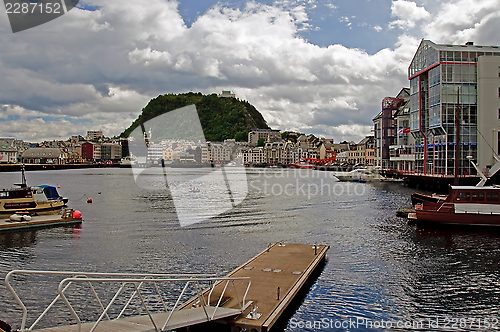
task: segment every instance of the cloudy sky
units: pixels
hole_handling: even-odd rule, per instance
[[[500,45],[500,0],[278,0],[240,1],[190,0],[80,0],[77,7],[55,20],[25,31],[13,33],[4,7],[0,3],[0,137],[13,137],[33,142],[56,139],[67,139],[70,135],[85,134],[87,130],[102,130],[106,136],[118,135],[134,120],[150,99],[161,94],[186,92],[219,93],[223,90],[230,90],[257,107],[272,128],[310,133],[336,140],[359,140],[370,133],[373,118],[380,110],[382,98],[392,96],[408,85],[407,68],[422,38],[436,42],[461,44],[471,40],[480,45]]]

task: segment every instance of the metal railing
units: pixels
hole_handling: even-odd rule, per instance
[[[246,309],[249,303],[246,299],[251,283],[250,277],[218,277],[208,274],[160,274],[138,273],[106,273],[59,271],[13,270],[5,276],[5,285],[21,308],[23,313],[20,331],[31,331],[47,314],[59,300],[63,302],[73,318],[77,323],[77,332],[81,331],[82,320],[71,304],[66,295],[69,288],[74,284],[87,284],[101,311],[99,317],[90,330],[90,332],[94,331],[102,320],[116,320],[122,317],[136,296],[139,298],[142,307],[148,316],[156,331],[164,331],[170,320],[190,286],[194,287],[195,295],[198,299],[197,304],[202,307],[207,321],[213,320],[225,294],[229,284],[233,285],[234,295],[238,304],[240,313]],[[26,329],[26,324],[28,317],[28,310],[11,284],[11,280],[16,275],[48,275],[65,277],[59,283],[56,296],[35,320],[30,327]],[[163,310],[168,316],[161,329],[154,320],[151,312],[148,308],[148,304],[140,289],[146,284],[151,284],[156,292],[155,296],[159,297]],[[184,286],[173,307],[169,310],[164,300],[158,285],[165,283],[183,283]],[[119,284],[119,288],[105,307],[94,286],[96,283]],[[124,289],[129,285],[133,286],[133,292],[131,296],[124,295],[125,304],[115,319],[110,317],[110,309],[121,305],[116,303]],[[211,305],[210,299],[217,285],[224,286],[211,315],[207,312],[207,307]],[[245,291],[240,301],[234,281],[248,281]],[[210,288],[202,288],[203,284],[208,284]]]

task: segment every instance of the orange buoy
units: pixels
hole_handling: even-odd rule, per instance
[[[76,219],[80,219],[82,215],[80,211],[79,210],[75,210],[73,213],[73,218]]]
[[[92,199],[90,197],[88,200],[87,198],[87,203],[92,203]]]

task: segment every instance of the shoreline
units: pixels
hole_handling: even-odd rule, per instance
[[[72,169],[95,168],[131,168],[131,165],[103,164],[24,164],[25,171],[44,170],[55,170]],[[22,164],[2,164],[0,167],[0,172],[14,172],[21,171],[22,167]]]

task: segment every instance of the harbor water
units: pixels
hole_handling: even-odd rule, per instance
[[[312,170],[274,169],[245,169],[249,193],[235,208],[206,220],[181,227],[170,191],[160,185],[153,189],[137,185],[130,169],[109,168],[27,172],[28,185],[49,184],[58,186],[59,193],[69,199],[69,206],[82,212],[84,221],[80,227],[43,229],[34,231],[0,234],[0,278],[13,269],[115,272],[179,273],[212,273],[224,275],[277,241],[329,245],[328,260],[305,296],[277,330],[296,331],[442,331],[500,330],[499,316],[500,300],[500,231],[493,229],[424,228],[412,225],[394,214],[399,207],[411,207],[410,195],[415,191],[398,183],[355,183],[337,182],[331,173]],[[22,312],[2,282],[0,286],[0,318],[19,329]],[[32,307],[46,305],[53,293],[48,294],[43,282],[36,280],[20,290],[21,297]],[[10,187],[21,180],[21,173],[1,173],[0,188]],[[61,314],[42,322],[41,326],[73,322],[70,316]],[[212,195],[205,208],[220,206],[220,195]],[[195,170],[178,169],[179,174]]]

